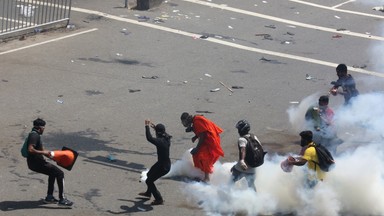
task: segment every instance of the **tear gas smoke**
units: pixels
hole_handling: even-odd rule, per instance
[[[231,177],[231,168],[236,162],[222,164],[218,161],[214,166],[214,170],[209,184],[198,182],[192,179],[203,177],[203,172],[193,167],[193,161],[189,151],[186,151],[181,160],[176,161],[165,178],[180,176],[187,177],[186,185],[182,190],[190,206],[198,206],[203,209],[206,215],[231,215],[286,214],[292,213],[304,216],[310,216],[369,215],[384,215],[384,190],[384,171],[383,130],[384,110],[382,105],[384,101],[384,93],[372,93],[370,94],[363,94],[356,98],[350,107],[342,107],[334,109],[338,131],[344,131],[341,134],[344,141],[339,147],[344,149],[335,156],[336,166],[328,173],[324,182],[319,182],[317,186],[312,190],[304,188],[305,172],[306,167],[294,166],[292,172],[286,173],[280,168],[280,164],[288,155],[267,155],[265,163],[257,169],[255,185],[257,189],[257,193],[247,187],[245,179],[232,184]],[[307,107],[317,102],[319,95],[311,95],[303,100],[298,106],[289,108],[288,113],[292,124],[298,132],[304,125],[304,115]],[[289,153],[295,156],[298,152]],[[268,150],[268,146],[264,147]]]

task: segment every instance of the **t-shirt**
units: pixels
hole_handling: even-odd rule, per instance
[[[40,134],[36,131],[36,133],[33,132],[29,134],[28,141],[28,145],[33,145],[33,147],[37,150],[43,150],[43,146]],[[41,162],[45,162],[43,155],[39,154],[29,154],[27,159],[32,162],[33,161],[34,163]]]
[[[308,178],[311,180],[313,180],[316,178],[320,180],[324,180],[325,176],[325,172],[321,170],[319,166],[315,163],[318,163],[318,158],[317,156],[315,147],[311,146],[310,146],[304,151],[304,155],[301,157],[306,160],[307,160],[307,164],[309,172],[308,174]]]
[[[235,165],[235,169],[241,172],[248,173],[255,173],[256,171],[256,167],[249,167],[245,170],[242,169],[239,162]],[[238,140],[238,145],[239,149],[242,148],[246,148],[247,142],[248,142],[246,138],[242,137],[241,136]],[[253,137],[257,140],[258,140],[256,136]],[[247,134],[249,135],[245,135],[249,137],[251,135]]]

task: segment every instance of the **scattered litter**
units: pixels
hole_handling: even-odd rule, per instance
[[[184,84],[188,83],[188,81],[183,81]]]
[[[337,35],[333,35],[332,38],[341,38],[342,36],[338,34]]]
[[[116,162],[116,159],[113,155],[109,154],[108,157],[107,157],[110,162]]]
[[[269,3],[266,1],[262,1],[262,3]]]
[[[214,112],[208,111],[194,111],[197,113],[212,113]]]
[[[287,27],[294,28],[296,28],[296,26],[292,25],[287,25]]]
[[[144,212],[145,210],[146,212],[146,209],[139,207],[137,207],[137,209]]]
[[[232,89],[243,89],[245,87],[239,86],[232,86]]]
[[[200,36],[201,39],[206,39],[210,36],[204,35]]]
[[[220,80],[219,83],[229,90],[229,91],[233,93],[233,90],[222,82]]]
[[[275,29],[276,29],[276,26],[274,25],[265,25],[264,27]]]
[[[266,62],[272,61],[272,60],[264,58],[263,56],[260,60],[263,61],[268,61]]]
[[[233,29],[233,27],[232,26],[228,26],[229,29]]]
[[[123,28],[120,32],[124,34],[124,35],[128,35],[132,32],[128,32],[127,29]]]
[[[255,36],[263,36],[265,40],[266,39],[269,40],[273,40],[273,39],[270,34],[255,34]]]
[[[177,13],[180,11],[178,10],[174,10],[171,12]]]
[[[378,11],[384,12],[384,6],[375,6],[377,7],[373,7],[372,9]]]
[[[289,32],[288,32],[285,34],[293,36],[294,35],[296,34]]]
[[[139,89],[129,89],[129,93],[132,93],[142,91]]]
[[[277,60],[275,60],[267,59],[263,57],[259,60],[262,61],[274,64],[284,64],[282,63]]]
[[[207,73],[203,74],[208,77],[212,77],[213,76]]]
[[[152,21],[155,23],[165,23],[164,19],[157,17]]]
[[[145,79],[156,79],[160,77],[157,76],[152,76],[148,77],[143,75],[142,78]]]
[[[347,31],[347,29],[343,28],[338,28],[337,31]]]
[[[62,104],[64,103],[64,101],[60,99],[56,99],[58,100],[55,102]]]
[[[295,101],[291,101],[288,103],[293,104],[299,104],[301,102]]]
[[[151,19],[149,18],[151,17],[143,16],[138,16],[138,21],[141,22],[145,22]]]
[[[71,30],[75,29],[75,25],[73,24],[69,24],[65,27],[68,29],[72,29]]]
[[[76,60],[71,60],[71,63],[74,63],[75,61]]]
[[[334,17],[338,19],[340,19],[340,17],[335,15]]]
[[[116,53],[116,56],[122,56],[122,54],[120,53]]]
[[[358,65],[354,65],[351,67],[355,68],[359,68],[363,69],[367,67],[368,66],[364,64],[360,66]]]
[[[281,44],[291,44],[293,42],[287,41],[282,41]]]
[[[306,74],[306,80],[310,80],[314,78],[310,76],[311,75]]]
[[[216,89],[211,89],[210,92],[216,92],[220,90],[220,88],[214,88]]]

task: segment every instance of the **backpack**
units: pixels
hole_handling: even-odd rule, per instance
[[[256,167],[261,166],[264,162],[264,157],[267,152],[264,151],[262,146],[258,140],[257,140],[253,134],[250,134],[250,136],[244,136],[244,137],[247,141],[246,150],[245,163],[250,167]]]
[[[317,163],[315,162],[320,168],[322,171],[326,172],[330,171],[333,166],[335,163],[335,162],[332,155],[327,148],[322,145],[318,144],[314,144],[316,145],[309,145],[315,148],[318,159],[319,162]]]
[[[35,131],[31,131],[25,139],[24,143],[21,149],[21,155],[26,158],[27,158],[29,154],[28,153],[28,143],[29,139],[28,139],[30,134],[32,133],[36,133]]]

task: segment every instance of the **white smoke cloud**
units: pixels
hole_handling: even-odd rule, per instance
[[[285,155],[277,155],[267,154],[265,162],[262,166],[257,168],[255,184],[258,192],[248,188],[245,179],[232,184],[230,168],[237,162],[225,163],[216,162],[209,184],[195,181],[193,179],[203,177],[203,172],[193,167],[192,157],[188,149],[180,159],[173,164],[171,170],[165,177],[169,178],[181,176],[186,176],[186,184],[182,189],[189,205],[201,208],[208,215],[257,215],[288,214],[292,213],[301,216],[380,215],[384,215],[384,163],[383,137],[384,125],[384,93],[360,94],[349,108],[341,107],[335,108],[337,128],[344,141],[338,148],[338,153],[335,157],[336,165],[327,175],[324,182],[319,182],[314,189],[306,189],[304,185],[306,166],[294,166],[292,172],[286,173],[281,169],[280,163],[286,159],[288,155],[297,155],[299,152],[292,152]],[[297,130],[301,129],[305,111],[313,102],[318,100],[319,94],[314,94],[304,99],[299,105],[288,110],[289,118]]]

